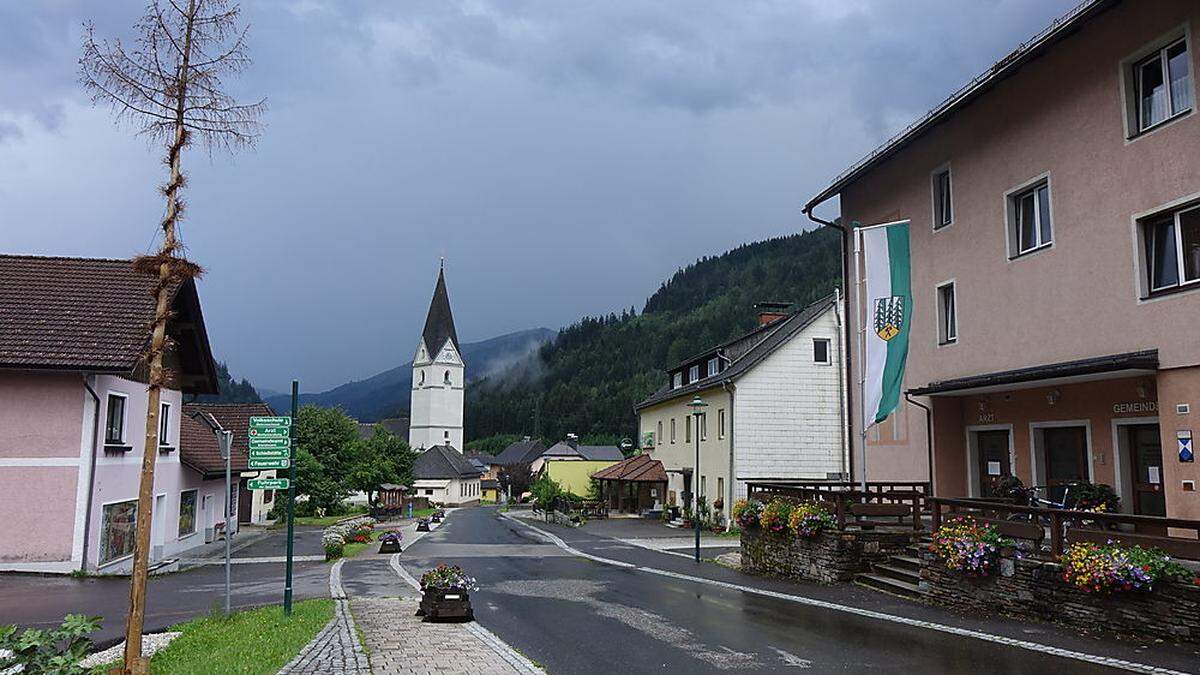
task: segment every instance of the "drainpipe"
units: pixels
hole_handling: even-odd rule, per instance
[[[843,343],[841,351],[844,355],[845,419],[845,432],[848,445],[852,445],[853,433],[852,407],[853,397],[851,357],[850,346],[852,342],[849,305],[849,295],[844,293],[850,283],[849,254],[850,246],[850,230],[839,223],[823,220],[813,215],[810,207],[802,211],[810,220],[823,226],[835,228],[841,232],[842,284],[842,290],[844,294],[845,314],[846,319],[843,323],[842,339]],[[850,480],[852,480],[855,467],[853,448],[848,446],[848,463]]]
[[[925,411],[927,443],[927,454],[928,472],[930,487],[930,493],[934,494],[934,472],[933,451],[932,432],[931,409],[927,406],[912,399],[910,395],[906,392],[905,399],[911,404],[921,408]]]
[[[724,380],[721,388],[729,394],[729,412],[727,421],[730,452],[729,459],[729,483],[725,497],[726,501],[725,507],[727,523],[727,531],[731,530],[732,526],[731,514],[736,481],[734,454],[735,450],[733,418],[734,420],[734,411],[735,389],[730,380]]]
[[[849,478],[847,462],[850,453],[849,448],[849,432],[847,424],[848,410],[846,379],[839,376],[838,381],[839,407],[839,421],[841,448],[839,455],[839,467],[842,480]],[[835,287],[835,305],[834,309],[840,344],[844,321],[842,313],[840,289]],[[846,363],[845,345],[839,344],[838,355],[839,359],[838,363],[839,367]]]
[[[95,403],[93,418],[93,430],[89,465],[88,488],[86,500],[84,528],[83,533],[83,541],[80,572],[86,572],[89,550],[90,528],[94,491],[98,428],[101,404],[100,398],[88,382],[88,376],[84,375],[83,381],[85,388]]]

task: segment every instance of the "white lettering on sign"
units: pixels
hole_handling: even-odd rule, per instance
[[[991,423],[995,421],[995,413],[980,413],[978,417],[979,423],[984,424]]]
[[[1143,402],[1136,402],[1118,403],[1113,405],[1113,412],[1118,414],[1139,413],[1157,413],[1159,408],[1157,401],[1147,401]]]

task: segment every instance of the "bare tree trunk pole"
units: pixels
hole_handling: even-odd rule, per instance
[[[178,189],[182,186],[181,155],[187,140],[187,131],[184,124],[188,61],[190,54],[191,32],[195,0],[190,0],[187,29],[183,49],[174,140],[169,147],[170,180],[165,190],[167,209],[162,225],[164,239],[160,252],[159,276],[155,291],[156,307],[149,356],[148,398],[145,436],[136,521],[135,544],[124,657],[126,674],[141,675],[149,672],[148,660],[142,657],[142,633],[144,621],[154,489],[154,475],[159,442],[161,389],[165,381],[163,355],[167,345],[166,328],[170,316],[169,299],[171,287],[175,282],[171,263],[177,252],[176,223],[179,213]]]

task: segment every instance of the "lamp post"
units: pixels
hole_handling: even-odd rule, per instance
[[[695,562],[700,563],[700,547],[701,529],[699,509],[700,453],[700,423],[704,408],[708,405],[696,394],[691,403],[687,404],[691,408],[694,418],[695,460],[693,474],[693,482],[696,483],[692,486],[693,496],[693,519],[695,535]]]

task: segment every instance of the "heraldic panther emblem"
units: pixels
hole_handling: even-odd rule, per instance
[[[889,341],[898,335],[904,327],[904,296],[892,296],[884,298],[880,298],[875,301],[874,322],[874,329],[877,335],[885,341]]]

